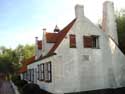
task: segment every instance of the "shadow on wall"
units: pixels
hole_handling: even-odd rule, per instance
[[[110,89],[104,89],[98,90],[86,91],[82,92],[70,93],[65,93],[68,94],[125,94],[125,86],[124,88]]]

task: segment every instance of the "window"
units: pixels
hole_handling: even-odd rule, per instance
[[[42,64],[40,65],[41,69],[41,79],[39,80],[44,80],[44,64]]]
[[[93,48],[99,48],[99,36],[92,36],[93,40]]]
[[[90,36],[84,36],[83,38],[84,42],[85,43],[83,43],[85,48],[92,48],[92,37]]]
[[[31,69],[31,81],[34,82],[34,69]]]
[[[45,81],[47,82],[51,82],[52,81],[52,77],[51,66],[51,62],[47,62],[46,64],[45,62],[45,69],[44,67],[45,75]]]
[[[98,36],[92,35],[94,36],[84,36],[83,39],[84,40],[83,43],[84,41],[83,45],[84,43],[84,48],[99,48],[99,36]]]
[[[39,66],[38,64],[38,80],[43,81],[44,79],[44,64],[40,64]]]
[[[71,34],[70,37],[70,48],[76,48],[76,39],[75,35]]]
[[[26,79],[25,78],[25,71],[22,75],[22,80]]]
[[[38,80],[40,80],[40,65],[38,65]]]
[[[47,73],[48,77],[47,75],[47,81],[50,82],[51,82],[52,78],[52,74],[51,69],[52,71],[51,66],[51,62],[48,62],[47,65]]]
[[[28,69],[28,78],[30,82],[31,80],[31,69]]]
[[[27,72],[24,72],[23,75],[23,80],[27,80]]]
[[[38,65],[38,80],[42,81],[51,82],[52,81],[52,77],[51,66],[51,62],[48,62]]]
[[[29,69],[28,72],[28,77],[29,81],[32,81],[33,83],[34,79],[34,69]]]

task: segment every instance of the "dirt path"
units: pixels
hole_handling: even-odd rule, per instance
[[[0,94],[15,94],[15,93],[9,81],[4,81],[0,82]]]

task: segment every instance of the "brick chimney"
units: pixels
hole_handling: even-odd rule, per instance
[[[116,20],[114,12],[114,6],[113,2],[109,1],[107,1],[103,3],[103,17],[102,26],[102,30],[106,33],[111,37],[112,37],[113,40],[118,44],[117,28],[116,24]]]

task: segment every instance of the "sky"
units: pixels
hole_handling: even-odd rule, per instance
[[[99,19],[101,19],[102,13],[102,3],[106,0],[0,0],[0,46],[4,46],[8,48],[13,48],[13,49],[17,47],[17,45],[22,44],[22,45],[29,44],[34,44],[35,42],[35,38],[36,36],[40,38],[38,39],[42,39],[42,29],[45,28],[46,28],[47,32],[53,32],[53,30],[56,25],[61,29],[64,27],[75,18],[75,14],[74,7],[77,3],[78,4],[84,5],[84,12],[85,16],[89,18],[93,23],[98,23]],[[120,10],[121,8],[125,9],[125,0],[111,0],[114,2],[115,10]]]

